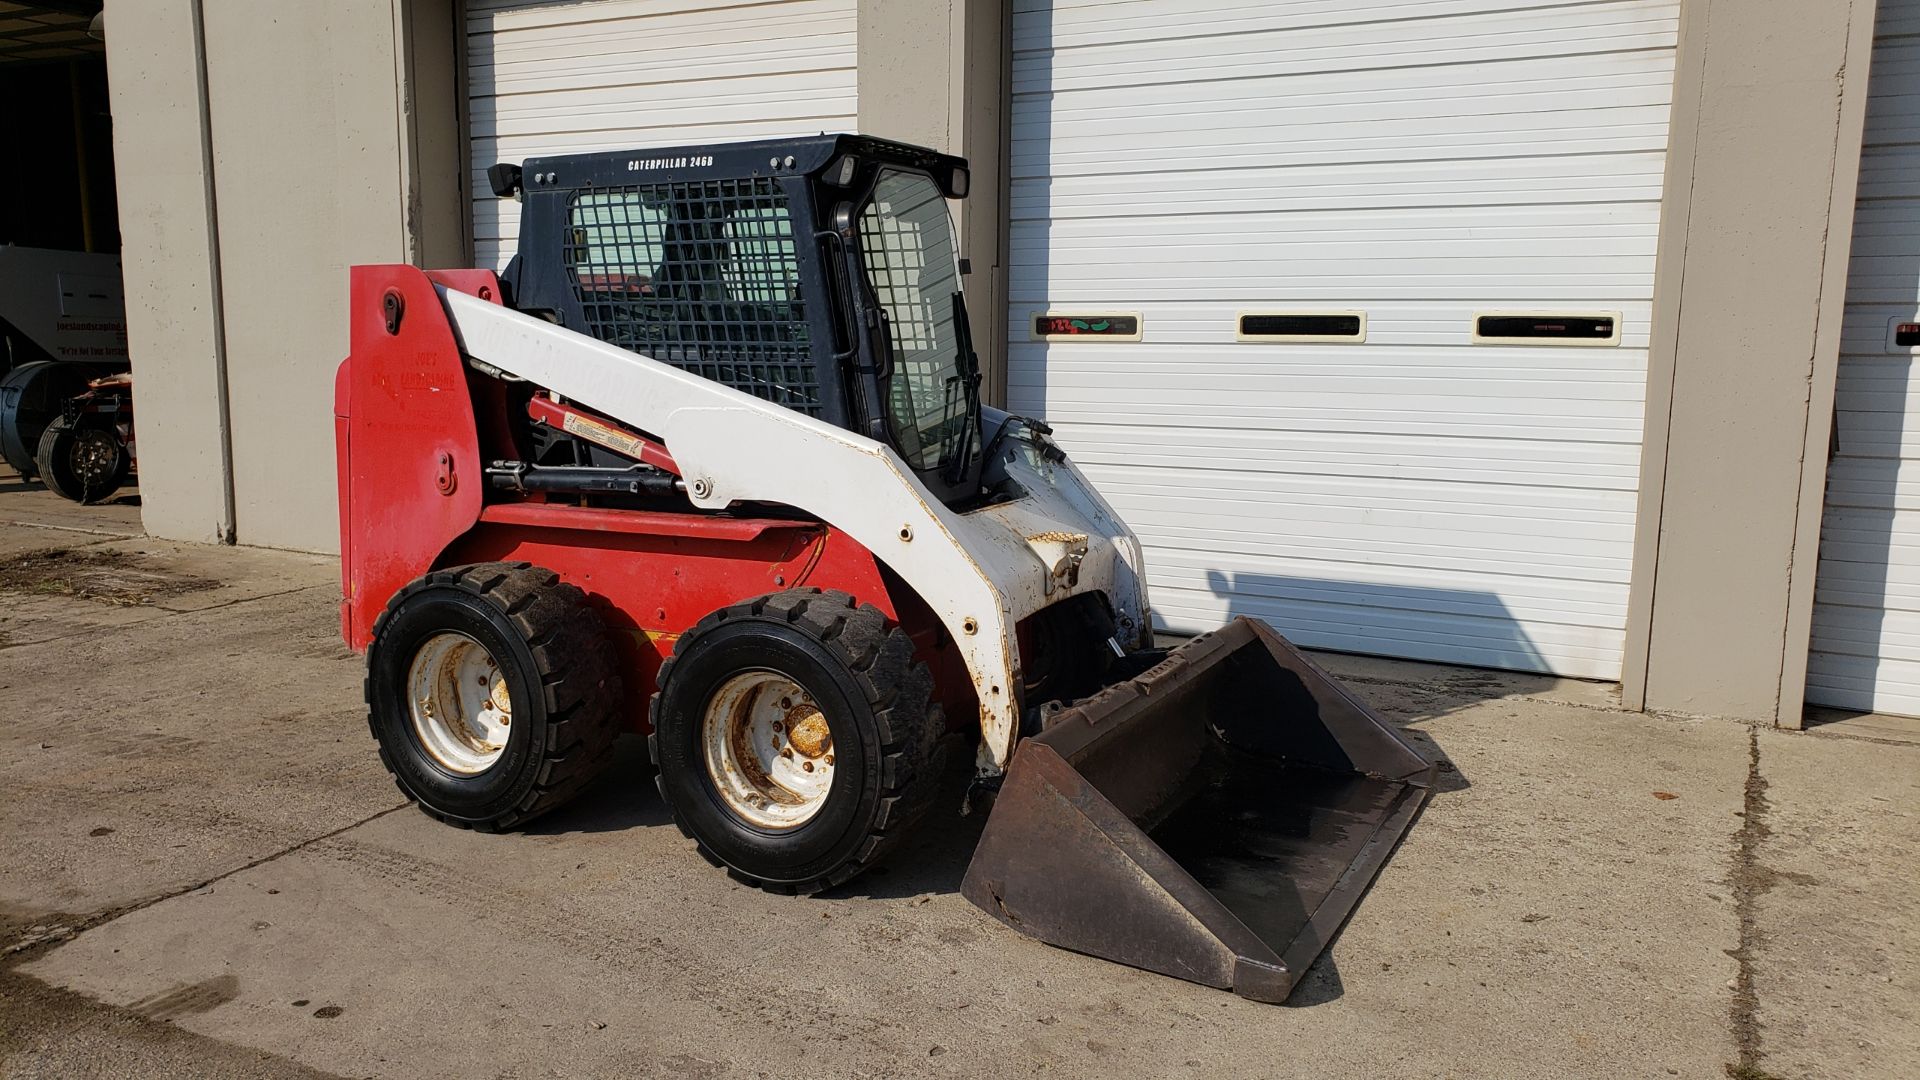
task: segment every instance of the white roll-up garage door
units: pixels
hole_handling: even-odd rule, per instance
[[[1836,393],[1836,453],[1829,464],[1808,676],[1808,700],[1845,708],[1920,715],[1920,387],[1913,379],[1920,347],[1901,344],[1900,323],[1920,324],[1920,4],[1912,0],[1882,0],[1879,6]]]
[[[753,139],[853,130],[856,123],[856,0],[795,0],[751,3],[702,0],[468,0],[467,14],[469,118],[476,259],[481,266],[504,267],[517,240],[517,203],[493,199],[483,172],[490,164],[540,155]]]
[[[1614,679],[1620,674],[1641,439],[1648,328],[1678,16],[1677,2],[1521,3],[1492,0],[1134,0],[1016,0],[1014,13],[1009,405],[1054,421],[1061,439],[1147,543],[1153,603],[1166,628],[1199,631],[1241,612],[1265,618],[1302,643],[1339,649]],[[1556,315],[1615,315],[1618,344],[1476,344],[1476,314],[1518,311],[1550,333]],[[1364,312],[1363,343],[1236,341],[1242,312]],[[1140,340],[1032,341],[1033,313],[1139,314]]]

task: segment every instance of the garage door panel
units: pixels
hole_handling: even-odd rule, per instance
[[[1594,306],[1617,299],[1645,297],[1653,287],[1648,258],[1624,256],[1417,257],[1402,252],[1391,259],[1383,256],[1390,246],[1382,244],[1383,259],[1371,269],[1353,265],[1350,258],[1247,260],[1206,260],[1198,250],[1181,251],[1177,257],[1144,256],[1141,262],[1024,264],[1039,280],[1014,286],[1024,291],[1071,299],[1121,293],[1145,300],[1217,296],[1226,290],[1245,297],[1297,297],[1303,301],[1322,301],[1349,295],[1364,287],[1382,299],[1472,298],[1511,285],[1515,271],[1527,277],[1541,301],[1563,305],[1569,300],[1585,298]]]
[[[853,0],[790,0],[768,3],[703,3],[696,0],[593,0],[564,3],[471,2],[466,6],[475,254],[480,266],[504,267],[517,245],[518,203],[491,198],[483,173],[491,163],[546,155],[808,135],[825,130],[852,130],[856,123],[856,6]]]
[[[759,79],[762,89],[749,93],[722,93],[729,83],[695,84],[682,89],[697,95],[697,100],[677,95],[672,87],[639,87],[629,98],[616,102],[603,101],[603,92],[555,95],[552,103],[536,108],[522,108],[493,124],[493,137],[475,140],[476,149],[497,153],[508,148],[537,153],[574,152],[574,147],[606,148],[608,136],[628,138],[646,133],[720,129],[732,125],[761,126],[770,111],[780,111],[784,120],[834,117],[851,88],[852,79],[837,72],[813,75]]]
[[[1454,207],[1492,206],[1513,207],[1622,202],[1597,222],[1608,227],[1657,230],[1657,214],[1647,214],[1637,202],[1660,198],[1663,158],[1658,152],[1607,156],[1597,161],[1586,155],[1460,161],[1438,160],[1410,170],[1404,162],[1299,165],[1267,184],[1223,186],[1203,171],[1181,169],[1145,174],[1108,172],[1053,177],[1046,186],[1024,185],[1008,207],[1013,225],[1050,219],[1060,225],[1083,219],[1142,218],[1397,209],[1431,206],[1437,198]]]
[[[1846,460],[1909,460],[1920,456],[1920,434],[1907,423],[1903,414],[1886,409],[1864,410],[1841,409],[1835,414],[1836,440],[1841,448],[1841,457]],[[1904,399],[1895,396],[1896,403]]]
[[[1836,561],[1822,563],[1821,572],[1832,579],[1827,585],[1816,589],[1816,601],[1836,609],[1824,618],[1821,625],[1829,628],[1843,623],[1843,611],[1869,619],[1877,625],[1897,621],[1904,625],[1919,620],[1911,613],[1920,603],[1920,580],[1910,573],[1902,573],[1896,577],[1882,576],[1886,564],[1849,563]]]
[[[1657,223],[1606,205],[1549,204],[1484,210],[1477,208],[1391,208],[1362,211],[1352,207],[1317,211],[1244,209],[1236,213],[1172,212],[1153,205],[1137,205],[1134,213],[1115,215],[1049,215],[1012,222],[1009,239],[1014,249],[1045,254],[1045,245],[1062,241],[1121,242],[1156,253],[1212,250],[1218,262],[1255,261],[1277,257],[1316,258],[1372,255],[1377,245],[1419,241],[1419,249],[1439,255],[1484,255],[1490,247],[1518,246],[1525,255],[1548,250],[1555,240],[1594,246],[1597,254],[1648,254],[1657,233]],[[1090,260],[1098,247],[1070,245],[1051,253],[1051,262]]]
[[[1877,17],[1860,183],[1855,215],[1835,403],[1835,457],[1829,462],[1808,674],[1807,700],[1818,704],[1920,715],[1920,388],[1915,377],[1915,350],[1890,345],[1889,323],[1914,320],[1920,300],[1920,147],[1905,144],[1920,142],[1920,36],[1920,1],[1881,0]]]
[[[1220,596],[1248,595],[1300,603],[1320,602],[1364,608],[1354,601],[1363,596],[1400,616],[1415,615],[1424,619],[1451,614],[1490,618],[1505,614],[1551,626],[1591,628],[1601,626],[1624,612],[1609,589],[1567,591],[1541,587],[1541,579],[1520,574],[1456,573],[1441,587],[1429,577],[1392,568],[1366,567],[1340,560],[1302,560],[1291,574],[1273,574],[1257,561],[1200,550],[1171,549],[1160,572],[1168,582],[1194,584],[1196,578],[1205,580],[1205,591]]]
[[[1160,134],[1161,140],[1149,148],[1128,140],[1122,132],[1085,138],[1063,127],[1057,141],[1043,147],[1017,136],[1009,146],[1014,179],[1120,172],[1144,173],[1194,170],[1257,170],[1316,164],[1406,162],[1525,157],[1607,152],[1663,152],[1668,106],[1650,105],[1638,108],[1609,110],[1602,120],[1571,131],[1565,124],[1539,123],[1528,115],[1422,117],[1279,125],[1267,117],[1249,119],[1259,130],[1217,127],[1211,114],[1202,128],[1193,123]],[[1261,185],[1259,176],[1228,177],[1225,183],[1249,190]]]
[[[1015,397],[1028,403],[1014,410],[1032,415],[1073,416],[1072,420],[1059,420],[1059,427],[1090,429],[1097,425],[1143,425],[1163,429],[1160,438],[1175,441],[1193,428],[1263,421],[1276,430],[1370,434],[1390,430],[1397,433],[1463,437],[1547,439],[1568,436],[1568,424],[1555,417],[1517,417],[1492,413],[1439,415],[1430,410],[1412,412],[1398,420],[1369,407],[1342,409],[1319,407],[1292,408],[1239,403],[1229,407],[1207,408],[1188,406],[1165,408],[1153,403],[1134,405],[1096,400],[1061,403],[1059,408],[1050,408],[1048,395],[1032,393]],[[1587,413],[1573,419],[1583,426],[1568,441],[1604,442],[1638,438],[1642,421],[1625,408],[1620,417],[1595,417]]]
[[[1079,389],[1161,392],[1170,376],[1181,379],[1183,392],[1237,395],[1246,391],[1282,394],[1351,395],[1392,408],[1396,398],[1421,399],[1418,404],[1431,404],[1433,398],[1470,398],[1486,401],[1521,399],[1531,402],[1570,398],[1579,401],[1641,401],[1645,388],[1629,378],[1608,372],[1496,369],[1484,373],[1463,363],[1458,370],[1411,371],[1389,376],[1380,367],[1343,371],[1304,371],[1275,363],[1261,370],[1248,365],[1182,370],[1172,358],[1193,346],[1170,345],[1132,350],[1143,361],[1140,367],[1095,361],[1079,366],[1062,365],[1047,372],[1046,386],[1071,393]],[[1469,361],[1472,351],[1462,349],[1460,361]],[[1156,357],[1170,358],[1156,365]]]
[[[1179,424],[1189,419],[1212,417],[1214,426],[1249,426],[1255,422],[1305,422],[1318,413],[1364,418],[1363,431],[1404,431],[1407,424],[1421,424],[1440,432],[1478,429],[1479,434],[1497,435],[1505,424],[1524,424],[1522,412],[1538,421],[1585,425],[1568,433],[1577,441],[1596,441],[1624,426],[1630,430],[1639,422],[1640,404],[1635,400],[1587,401],[1572,399],[1516,398],[1505,412],[1492,412],[1470,400],[1450,402],[1470,411],[1467,417],[1434,416],[1442,411],[1434,404],[1404,410],[1410,414],[1403,425],[1367,393],[1342,395],[1303,392],[1286,395],[1285,403],[1266,403],[1266,397],[1171,388],[1138,390],[1098,388],[1077,393],[1050,387],[1042,394],[1029,390],[1016,394],[1011,386],[1009,396],[1016,412],[1054,417],[1064,431],[1092,420],[1083,410],[1097,410],[1102,422],[1138,422],[1149,419],[1156,424]]]
[[[1920,698],[1920,680],[1905,677],[1889,678],[1883,671],[1883,666],[1873,658],[1815,651],[1808,681],[1810,700],[1833,707],[1866,711],[1890,711],[1900,703]]]
[[[1189,6],[1188,26],[1205,25],[1208,33],[1170,36],[1146,27],[1125,36],[1110,33],[1090,47],[1057,44],[1014,75],[1014,91],[1068,93],[1085,86],[1120,83],[1169,88],[1193,82],[1270,77],[1295,78],[1332,71],[1377,71],[1442,64],[1461,65],[1578,56],[1590,61],[1596,55],[1647,50],[1671,50],[1676,39],[1678,3],[1621,2],[1526,8],[1412,19],[1367,21],[1325,20],[1307,24],[1215,28]],[[1234,47],[1222,49],[1220,37],[1230,32]]]
[[[1911,256],[1878,255],[1869,253],[1849,257],[1850,296],[1863,303],[1897,303],[1920,304],[1920,275],[1916,275],[1917,259]]]
[[[1328,647],[1611,678],[1619,676],[1644,414],[1647,333],[1678,14],[1674,2],[1543,3],[1141,2],[1112,5],[1015,5],[1009,251],[1009,405],[1049,416],[1061,440],[1143,536],[1156,609],[1170,627],[1201,630],[1234,612],[1262,615],[1299,640]],[[1618,310],[1623,343],[1608,348],[1474,345],[1479,311]],[[1368,336],[1361,344],[1247,344],[1234,340],[1240,310],[1365,310]],[[1034,310],[1137,311],[1144,337],[1127,345],[1028,341]]]
[[[1895,198],[1912,198],[1920,195],[1920,146],[1893,146],[1870,150],[1862,154],[1860,184],[1857,195],[1863,209],[1873,201]]]
[[[1571,351],[1563,347],[1512,345],[1496,349],[1471,347],[1472,317],[1476,311],[1521,309],[1534,301],[1527,296],[1496,295],[1480,297],[1475,304],[1405,301],[1384,309],[1375,297],[1354,296],[1358,307],[1368,307],[1367,349],[1355,350],[1350,344],[1301,342],[1273,348],[1244,342],[1241,348],[1169,354],[1164,361],[1187,369],[1230,369],[1247,365],[1305,370],[1318,366],[1336,370],[1379,372],[1398,368],[1455,371],[1469,348],[1472,365],[1481,370],[1540,370],[1642,372],[1645,363],[1634,354],[1647,345],[1650,305],[1643,301],[1621,305],[1623,348]],[[1144,327],[1142,349],[1183,344],[1236,345],[1234,316],[1246,306],[1238,302],[1155,303],[1153,321]],[[1135,359],[1132,349],[1119,361],[1106,345],[1065,342],[1045,344],[1028,340],[1024,316],[1011,347],[1029,351],[1022,364],[1042,358],[1064,367],[1110,365],[1130,368],[1164,362]],[[1046,296],[1015,296],[1013,302],[1043,309]]]
[[[1471,302],[1494,291],[1508,292],[1514,284],[1512,275],[1501,273],[1461,274],[1344,275],[1338,280],[1308,275],[1271,273],[1254,280],[1231,282],[1232,296],[1246,304],[1299,305],[1338,307],[1362,290],[1381,302],[1450,299]],[[1570,273],[1534,274],[1529,278],[1528,307],[1549,309],[1590,308],[1647,300],[1651,289],[1651,272],[1636,272],[1611,275]],[[1151,278],[1143,271],[1124,277],[1096,278],[1088,275],[1049,277],[1045,295],[1055,304],[1097,304],[1112,310],[1111,297],[1135,291],[1152,291],[1153,299],[1191,302],[1219,298],[1222,290],[1205,285],[1172,284]]]
[[[1572,108],[1603,110],[1643,107],[1657,102],[1663,64],[1656,53],[1625,53],[1375,69],[1370,71],[1329,70],[1251,79],[1218,79],[1218,68],[1200,62],[1185,82],[1142,84],[1119,79],[1088,81],[1073,87],[1049,86],[1046,69],[1055,59],[1045,52],[1022,52],[1020,70],[1015,74],[1013,117],[1024,128],[1034,121],[1064,129],[1064,122],[1117,121],[1121,107],[1138,108],[1150,130],[1162,130],[1170,117],[1205,108],[1237,116],[1269,113],[1277,124],[1323,123],[1326,115],[1337,121],[1496,116],[1521,117]],[[1284,90],[1262,110],[1260,94]],[[1032,140],[1046,133],[1026,131],[1015,134]]]
[[[471,91],[488,96],[524,94],[566,94],[584,86],[670,87],[681,82],[762,76],[770,71],[793,73],[819,73],[839,70],[831,54],[853,46],[853,35],[843,32],[814,34],[784,35],[772,42],[738,42],[742,55],[716,58],[711,47],[692,47],[676,50],[687,54],[681,58],[663,57],[636,69],[629,51],[618,51],[602,59],[537,60],[475,68]],[[564,47],[551,51],[568,53]]]
[[[1275,533],[1271,519],[1251,514],[1233,528],[1197,527],[1174,506],[1156,506],[1129,522],[1169,552],[1193,552],[1266,558],[1403,567],[1550,579],[1578,567],[1598,581],[1625,581],[1631,568],[1605,540],[1582,534],[1539,535],[1519,529],[1490,545],[1468,514],[1424,514],[1418,520],[1342,521],[1296,516],[1287,520],[1284,532]]]
[[[1229,454],[1241,467],[1235,471],[1287,476],[1321,476],[1341,478],[1394,478],[1426,482],[1495,484],[1514,486],[1635,491],[1638,457],[1604,463],[1581,458],[1575,462],[1494,456],[1484,442],[1396,454],[1373,451],[1343,453],[1326,447],[1322,438],[1297,435],[1286,443],[1273,442],[1253,445],[1228,440],[1225,448],[1200,443],[1189,447],[1167,443],[1157,431],[1132,432],[1109,429],[1074,432],[1078,461],[1125,468],[1187,469],[1205,467]]]
[[[1602,543],[1632,538],[1634,501],[1601,491],[1517,491],[1506,485],[1460,482],[1441,488],[1399,478],[1360,477],[1346,478],[1304,473],[1277,475],[1225,470],[1166,470],[1094,463],[1085,470],[1107,490],[1154,506],[1149,512],[1194,514],[1193,527],[1232,532],[1253,520],[1283,528],[1295,517],[1310,516],[1317,524],[1350,526],[1358,530],[1421,530],[1438,526],[1481,531],[1483,546],[1499,547],[1509,534],[1550,537],[1569,542],[1589,539]],[[1500,522],[1500,533],[1486,529],[1490,520]]]
[[[1891,572],[1888,563],[1920,563],[1920,514],[1903,523],[1889,520],[1886,514],[1867,514],[1868,520],[1854,522],[1859,527],[1848,527],[1843,519],[1830,514],[1825,521],[1821,574],[1827,575],[1830,563],[1835,567],[1834,580],[1882,580]]]
[[[1075,429],[1075,441],[1088,447],[1086,456],[1181,465],[1206,465],[1229,459],[1244,466],[1269,461],[1290,464],[1354,463],[1384,470],[1406,470],[1426,467],[1483,469],[1581,487],[1588,485],[1567,482],[1571,473],[1622,479],[1621,487],[1631,490],[1640,447],[1628,441],[1599,446],[1541,439],[1433,438],[1402,432],[1333,433],[1327,432],[1295,432],[1272,428],[1199,427],[1172,437],[1161,427],[1117,424]]]
[[[1908,358],[1906,350],[1890,351],[1888,337],[1890,322],[1913,320],[1916,313],[1914,305],[1895,304],[1849,304],[1844,311],[1840,349],[1844,362],[1839,373],[1841,381],[1876,378],[1896,378],[1903,382],[1907,381]]]
[[[1287,81],[1285,98],[1269,102],[1281,117],[1291,122],[1325,109],[1373,109],[1399,102],[1396,111],[1338,115],[1346,119],[1415,116],[1438,118],[1452,115],[1509,114],[1528,111],[1515,105],[1627,107],[1649,104],[1648,89],[1660,86],[1661,60],[1655,51],[1431,66],[1389,67],[1366,71],[1322,71],[1273,77]],[[1049,113],[1051,121],[1095,119],[1098,111],[1138,102],[1149,122],[1170,112],[1175,105],[1215,107],[1235,112],[1255,112],[1245,84],[1262,80],[1221,80],[1213,77],[1214,68],[1201,67],[1190,80],[1159,87],[1114,80],[1107,84],[1092,82],[1071,88],[1051,85],[1046,74],[1055,57],[1043,50],[1021,51],[1022,64],[1013,81],[1015,119]],[[1610,90],[1618,97],[1541,100],[1542,96],[1589,93]]]
[[[1408,609],[1400,596],[1388,601],[1364,582],[1336,582],[1339,588],[1302,598],[1271,595],[1270,581],[1262,576],[1212,571],[1211,576],[1186,573],[1149,574],[1157,615],[1175,632],[1200,632],[1237,615],[1250,615],[1287,629],[1289,636],[1306,646],[1434,661],[1543,671],[1549,664],[1577,677],[1616,678],[1621,656],[1616,636],[1606,627],[1537,620],[1523,622],[1497,595],[1453,589],[1456,598],[1487,600],[1470,613],[1458,609],[1435,612]]]
[[[1859,606],[1838,605],[1832,617],[1825,621],[1813,640],[1816,651],[1868,660],[1882,655],[1899,662],[1920,664],[1920,617],[1909,611],[1893,611],[1879,605]]]
[[[1476,538],[1472,522],[1458,516],[1426,515],[1418,533],[1411,536],[1396,523],[1358,530],[1349,523],[1311,522],[1314,527],[1275,536],[1265,521],[1249,520],[1240,529],[1196,530],[1173,516],[1171,509],[1141,516],[1139,530],[1172,560],[1202,561],[1237,557],[1252,561],[1286,557],[1294,568],[1341,566],[1335,581],[1365,576],[1380,566],[1402,568],[1428,575],[1480,574],[1508,581],[1557,578],[1573,567],[1588,571],[1593,582],[1624,581],[1630,569],[1598,542],[1581,551],[1570,545],[1585,543],[1587,538],[1533,536],[1518,532],[1493,547]],[[1617,604],[1608,603],[1606,610],[1617,610]]]
[[[1230,0],[1207,5],[1206,30],[1218,34],[1307,29],[1317,26],[1357,27],[1415,19],[1508,12],[1526,13],[1540,6],[1536,0],[1400,0],[1362,5],[1346,0]],[[1058,4],[1036,0],[1016,0],[1012,7],[1013,32],[1020,41],[1048,34],[1055,47],[1064,49],[1188,35],[1195,30],[1194,7],[1188,0],[1128,0],[1122,4],[1104,0],[1064,0]],[[1080,9],[1101,8],[1101,19],[1087,19]]]
[[[1920,72],[1920,44],[1907,42],[1896,48],[1881,48],[1875,50],[1873,74],[1884,76],[1883,81],[1899,80],[1906,89],[1898,92],[1874,92],[1869,97],[1866,124],[1867,144],[1910,143],[1920,139],[1920,90],[1913,89],[1916,77]]]
[[[736,34],[732,28],[743,25],[776,26],[785,18],[798,23],[819,15],[844,16],[844,7],[835,0],[779,0],[746,4],[721,0],[703,3],[686,0],[466,0],[464,5],[470,20],[482,20],[504,15],[512,16],[511,28],[524,39],[533,43],[567,37],[589,41],[607,32],[618,34],[634,19],[644,19],[648,35],[666,41],[705,40],[702,28],[710,28],[714,37]]]
[[[501,39],[498,48],[477,54],[470,73],[478,89],[488,93],[525,88],[507,84],[516,78],[554,79],[556,66],[575,66],[587,73],[597,68],[617,69],[628,77],[651,81],[658,72],[676,70],[701,59],[724,64],[737,58],[712,56],[715,43],[755,47],[777,56],[791,46],[824,36],[851,35],[839,0],[793,0],[787,3],[707,6],[678,3],[646,4],[626,1],[605,9],[597,1],[576,2],[564,8],[529,8],[512,4],[495,6],[490,10],[512,12],[511,39]],[[631,64],[632,37],[623,30],[633,20],[644,20],[648,57],[645,65]],[[488,8],[469,6],[470,17],[485,18]]]

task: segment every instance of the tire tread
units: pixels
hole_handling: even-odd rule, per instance
[[[411,791],[383,744],[379,757],[400,788],[428,814],[451,825],[488,832],[514,828],[552,810],[574,797],[609,763],[613,741],[619,733],[623,684],[619,657],[603,619],[578,587],[561,581],[557,573],[525,562],[477,564],[432,571],[397,592],[373,624],[375,648],[390,617],[410,597],[429,588],[450,586],[474,594],[502,612],[528,646],[536,662],[536,686],[544,692],[548,726],[534,785],[507,810],[486,819],[463,819],[436,811]],[[371,674],[362,682],[372,731],[378,732]]]
[[[832,653],[849,670],[866,699],[879,730],[881,789],[871,828],[849,858],[821,877],[799,882],[767,881],[727,866],[730,876],[769,892],[811,894],[845,883],[891,853],[912,831],[935,801],[945,764],[944,718],[940,705],[932,701],[933,681],[927,665],[916,658],[911,636],[872,605],[860,604],[845,591],[800,587],[744,601],[711,612],[678,639],[673,654],[663,662],[649,706],[650,719],[657,731],[662,689],[668,686],[677,660],[706,630],[743,618],[775,618],[801,629]],[[674,823],[708,861],[720,867],[725,863],[700,841],[672,800],[660,771],[658,737],[649,735],[648,750],[656,771],[656,784],[673,813]]]

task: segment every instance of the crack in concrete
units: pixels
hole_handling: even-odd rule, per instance
[[[1912,749],[1920,748],[1920,744],[1911,739],[1874,736],[1848,732],[1821,731],[1815,730],[1804,730],[1796,733],[1808,738],[1859,742],[1877,745],[1901,747]]]
[[[234,876],[270,863],[409,807],[413,804],[409,799],[339,827],[311,837],[196,882],[124,904],[102,909],[59,926],[45,928],[44,932],[0,950],[0,968],[10,968],[26,962],[57,945],[87,931],[175,898],[202,890]]]
[[[1772,887],[1778,877],[1758,863],[1758,849],[1771,832],[1765,820],[1771,805],[1766,796],[1768,784],[1760,769],[1759,727],[1749,727],[1748,765],[1743,798],[1743,824],[1737,835],[1734,862],[1729,881],[1734,898],[1738,930],[1738,945],[1727,952],[1737,963],[1729,1017],[1738,1060],[1726,1064],[1727,1075],[1734,1080],[1768,1080],[1769,1076],[1759,1066],[1762,1055],[1757,993],[1754,975],[1754,952],[1761,939],[1757,915],[1757,897]]]
[[[136,540],[145,538],[144,533],[122,532],[92,528],[8,519],[0,519],[0,526],[27,528],[74,533],[101,537],[102,539],[88,543],[105,543],[123,540]]]

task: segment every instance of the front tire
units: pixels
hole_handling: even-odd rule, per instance
[[[942,776],[944,724],[927,667],[915,659],[911,638],[870,605],[859,605],[843,592],[795,589],[722,608],[682,635],[661,673],[652,706],[653,735],[648,739],[660,790],[681,829],[709,860],[751,884],[778,892],[813,893],[848,880],[896,849],[927,811]]]
[[[401,790],[427,813],[453,825],[491,831],[518,826],[569,801],[606,765],[619,724],[623,695],[617,655],[603,620],[580,589],[529,563],[486,563],[431,572],[396,593],[374,626],[365,683],[370,725],[384,763]]]
[[[112,426],[98,423],[76,423],[62,417],[52,422],[41,435],[37,449],[36,462],[39,477],[48,488],[64,498],[83,504],[94,504],[106,499],[124,484],[131,468],[127,451]]]

